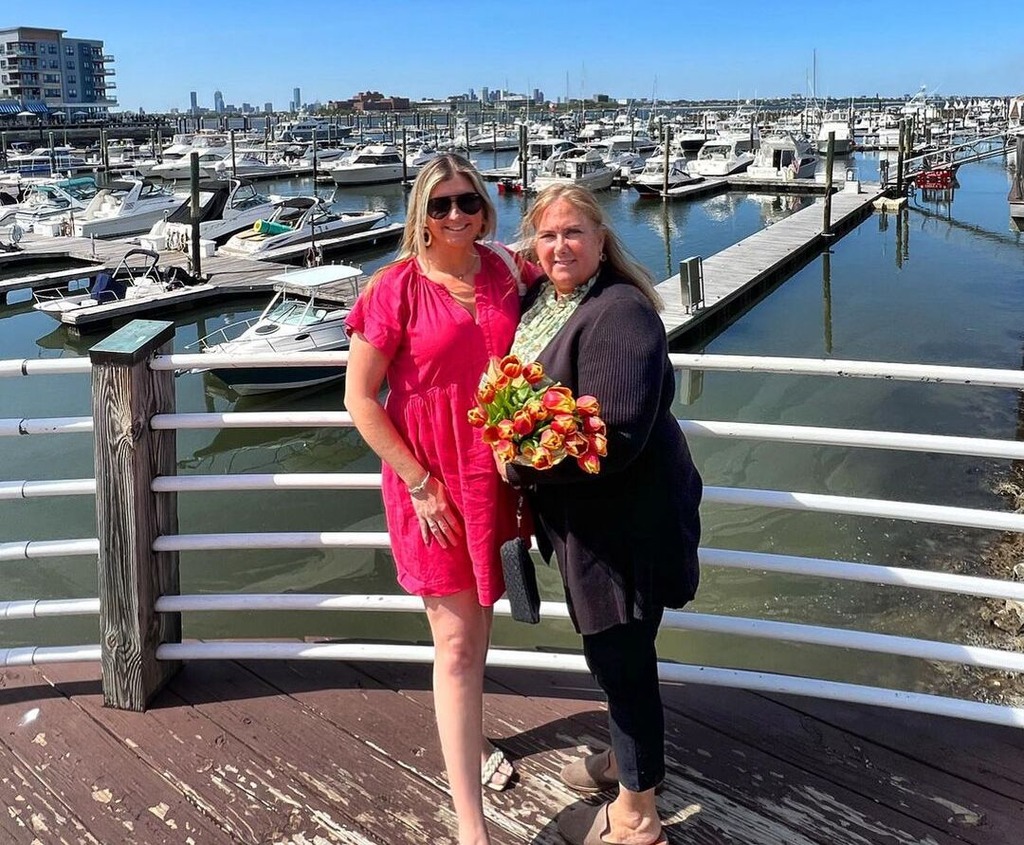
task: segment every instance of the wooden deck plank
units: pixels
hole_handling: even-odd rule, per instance
[[[99,696],[98,667],[94,667],[94,682],[89,693],[79,688],[74,700],[55,691],[36,669],[4,670],[0,695],[0,740],[21,764],[24,772],[42,783],[67,811],[67,815],[53,818],[58,825],[52,833],[77,842],[77,824],[83,825],[99,842],[156,845],[187,842],[198,844],[225,842],[224,834],[152,769],[138,766],[130,749],[115,740],[104,728],[85,716],[78,702],[81,695]]]
[[[956,757],[958,771],[950,772],[920,761],[915,747],[900,742],[887,746],[838,730],[826,721],[801,711],[802,699],[792,699],[792,704],[753,694],[691,685],[684,687],[666,686],[666,706],[670,711],[682,713],[707,728],[747,743],[756,735],[760,745],[774,757],[826,781],[834,792],[855,793],[879,805],[879,815],[886,816],[884,810],[913,819],[957,841],[976,843],[1010,842],[1024,823],[1024,804],[977,785],[972,779],[963,754]],[[875,723],[888,723],[896,711],[829,702],[826,713],[868,712]],[[916,716],[937,732],[958,727],[957,721]]]

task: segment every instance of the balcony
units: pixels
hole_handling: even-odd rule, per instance
[[[101,75],[110,76],[116,74],[116,71],[112,68],[104,68],[98,72]]]
[[[100,60],[103,61],[114,61],[115,59],[114,55],[105,54],[103,55],[102,55]]]

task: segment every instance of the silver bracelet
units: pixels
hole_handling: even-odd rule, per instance
[[[428,471],[422,481],[415,485],[407,488],[409,495],[415,496],[423,492],[432,477],[430,472]]]

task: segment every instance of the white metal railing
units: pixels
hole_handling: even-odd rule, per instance
[[[665,627],[875,652],[1016,672],[1024,670],[1024,656],[1004,650],[820,626],[697,613],[668,612]],[[751,569],[1024,602],[1024,584],[989,578],[778,554],[701,548],[702,566]],[[688,436],[925,452],[1013,460],[1024,459],[1024,443],[983,438],[702,420],[680,420],[680,426]],[[886,689],[741,670],[660,664],[664,680],[701,682],[873,703],[1024,727],[1024,710]],[[706,486],[705,503],[908,520],[1024,533],[1024,514],[833,495]],[[1024,372],[989,369],[849,361],[678,354],[671,356],[675,367],[705,370],[887,379],[1024,389]],[[421,602],[410,596],[241,595],[161,596],[155,605],[158,612],[286,610],[378,610],[423,612]],[[389,548],[384,532],[278,532],[165,535],[155,539],[154,552],[172,552],[251,548]],[[374,659],[431,660],[432,650],[423,647],[214,642],[162,645],[157,654],[162,659],[208,659],[232,656],[357,659],[359,655],[377,655]],[[247,475],[164,476],[156,478],[151,488],[157,493],[202,491],[376,489],[380,484],[380,473],[271,473]],[[217,413],[158,414],[150,419],[153,430],[352,426],[350,415],[340,412]],[[346,353],[267,354],[246,357],[207,354],[157,356],[151,369],[181,371],[192,367],[239,366],[344,365]],[[0,542],[0,561],[99,554],[98,538]],[[0,620],[98,614],[99,599],[0,601]],[[0,500],[96,494],[96,480],[0,481]],[[99,646],[0,648],[0,666],[99,658]],[[90,417],[0,420],[0,436],[81,433],[93,430]],[[90,372],[85,359],[0,361],[0,377]],[[586,672],[579,656],[493,650],[491,665],[548,666]],[[541,610],[546,618],[566,618],[566,605],[546,601]],[[504,600],[495,609],[500,615],[509,611]]]

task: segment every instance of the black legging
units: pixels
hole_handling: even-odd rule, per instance
[[[639,792],[654,788],[664,777],[664,715],[660,696],[655,641],[662,614],[659,610],[655,618],[618,625],[599,633],[583,636],[584,655],[589,668],[608,699],[610,736],[618,767],[620,784],[630,791]]]

